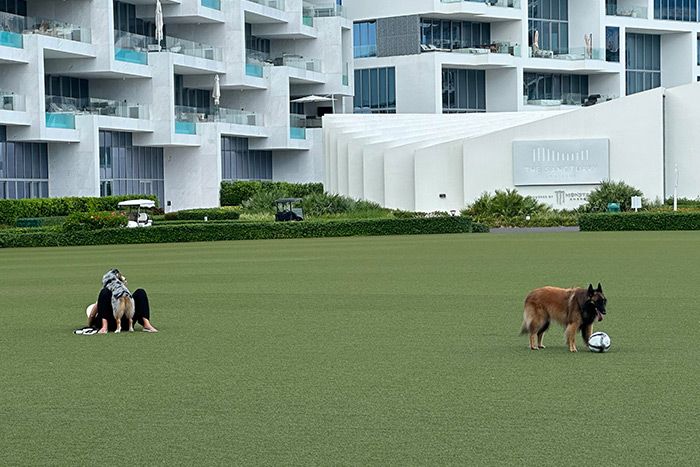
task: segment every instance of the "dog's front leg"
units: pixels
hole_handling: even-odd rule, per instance
[[[575,341],[576,332],[578,327],[575,323],[571,323],[566,326],[565,334],[570,352],[577,352]]]
[[[587,344],[589,340],[592,333],[592,324],[588,324],[583,326],[581,332],[582,330],[582,336],[585,344]]]

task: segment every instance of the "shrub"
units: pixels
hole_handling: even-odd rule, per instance
[[[223,206],[234,206],[243,205],[244,202],[250,199],[257,194],[263,192],[274,192],[279,194],[278,198],[290,197],[303,198],[314,193],[323,193],[324,189],[322,183],[315,183],[299,184],[284,182],[258,181],[225,181],[221,183],[220,194],[220,204]]]
[[[234,240],[331,237],[463,233],[472,232],[472,220],[466,217],[438,217],[419,219],[375,219],[353,220],[254,223],[236,222],[225,222],[154,226],[149,228],[88,230],[84,231],[30,232],[5,231],[0,233],[0,247],[22,247],[156,243]]]
[[[700,230],[700,212],[628,212],[624,213],[598,213],[582,214],[579,219],[579,226],[582,231],[634,231],[667,230]]]
[[[66,219],[66,216],[55,216],[53,217],[25,218],[21,218],[16,221],[16,227],[36,227],[34,228],[59,225],[63,225]]]
[[[86,213],[74,213],[69,215],[63,224],[63,230],[67,232],[104,229],[111,228],[123,227],[127,225],[128,219],[124,213],[114,212],[88,212]]]
[[[700,209],[700,199],[677,198],[677,206],[680,208],[691,208]],[[664,204],[667,206],[673,206],[673,199],[672,197],[665,200]]]
[[[271,214],[275,212],[275,200],[286,197],[286,196],[282,191],[276,190],[272,190],[268,191],[261,191],[256,193],[249,199],[243,202],[243,212],[255,214]]]
[[[206,215],[208,220],[234,220],[239,219],[240,215],[239,209],[230,207],[221,207],[223,208],[200,209],[182,210],[165,214],[164,218],[166,221],[185,220],[197,220],[202,221]]]
[[[583,210],[589,212],[606,212],[609,203],[615,203],[619,204],[621,211],[629,211],[631,208],[631,198],[634,196],[642,196],[643,194],[640,190],[627,184],[622,181],[617,182],[613,181],[602,181],[599,187],[592,191],[588,196],[587,202]],[[643,198],[642,205],[644,206],[648,205],[649,201]]]
[[[131,199],[150,199],[157,202],[157,198],[153,195],[125,195],[126,196],[46,198],[10,200],[0,199],[0,224],[15,225],[18,218],[28,218],[66,216],[75,212],[107,211],[116,210],[119,202]]]
[[[549,227],[574,226],[578,226],[578,214],[569,212],[550,212],[534,214],[528,219],[524,216],[509,217],[509,218],[498,216],[479,216],[474,219],[480,222],[492,227]]]
[[[487,193],[482,194],[481,196],[465,209],[460,212],[464,215],[469,215],[474,217],[478,221],[482,218],[503,218],[524,217],[528,215],[540,214],[550,212],[551,208],[530,196],[523,196],[514,189],[507,189],[504,191],[496,190],[494,195]]]

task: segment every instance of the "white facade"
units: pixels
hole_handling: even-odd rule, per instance
[[[396,113],[443,113],[443,69],[479,70],[485,72],[485,105],[482,111],[498,111],[557,110],[569,108],[572,99],[558,95],[547,98],[529,98],[524,79],[527,74],[548,74],[585,76],[587,80],[587,95],[600,95],[599,102],[637,92],[628,85],[627,40],[629,33],[660,37],[659,65],[660,81],[644,87],[672,87],[700,80],[700,62],[698,58],[698,35],[700,31],[700,6],[691,8],[689,2],[678,2],[679,20],[654,19],[661,16],[657,3],[670,4],[653,0],[565,0],[567,27],[558,31],[557,35],[567,35],[560,50],[546,50],[542,43],[549,40],[542,26],[529,25],[529,5],[536,4],[549,8],[557,0],[410,0],[377,2],[373,0],[354,0],[347,4],[348,15],[355,23],[383,21],[410,18],[488,23],[490,27],[490,41],[456,47],[428,46],[422,30],[417,32],[411,27],[412,40],[424,44],[411,53],[399,55],[383,48],[397,37],[376,37],[376,54],[360,53],[374,57],[355,57],[355,70],[395,67]],[[356,112],[377,112],[373,107],[361,104],[356,106]],[[533,50],[533,37],[536,30],[539,38],[537,50]],[[607,34],[616,32],[618,39],[616,44]]]
[[[272,152],[272,180],[320,181],[323,173],[319,106],[324,112],[349,113],[353,86],[352,61],[352,26],[334,0],[161,0],[166,34],[160,52],[153,38],[118,31],[113,0],[26,0],[26,17],[0,12],[0,90],[3,100],[0,109],[0,127],[6,127],[6,141],[48,144],[48,190],[50,196],[100,196],[100,158],[98,137],[101,130],[130,133],[135,147],[163,148],[164,205],[170,210],[217,206],[222,172],[222,135],[247,139],[250,150]],[[45,76],[75,78],[89,81],[89,100],[82,96],[78,107],[47,96]],[[215,76],[219,77],[221,100],[206,110],[176,106],[176,78],[188,90],[214,90]],[[138,21],[155,22],[156,0],[123,0],[134,7]],[[299,118],[290,114],[290,101],[310,95],[327,96],[329,101],[302,105]],[[246,48],[246,26],[255,38],[266,42],[269,51],[261,54]]]
[[[659,88],[589,107],[562,111],[505,113],[478,113],[458,115],[335,115],[324,120],[324,138],[327,170],[325,185],[330,192],[371,200],[390,208],[423,212],[460,210],[484,193],[497,189],[514,188],[558,209],[572,209],[584,203],[587,195],[602,179],[621,180],[642,190],[646,199],[664,199],[673,196],[676,165],[678,169],[678,197],[700,198],[700,146],[696,141],[700,123],[694,117],[699,112],[700,82],[670,89]]]

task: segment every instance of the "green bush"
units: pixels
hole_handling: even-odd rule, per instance
[[[472,220],[466,217],[437,217],[420,219],[380,219],[259,223],[227,222],[153,226],[149,228],[128,228],[59,232],[28,232],[0,231],[0,247],[32,247],[57,246],[185,242],[235,240],[333,237],[391,235],[467,233],[472,231]]]
[[[125,227],[128,221],[127,217],[124,213],[108,211],[106,212],[95,212],[73,213],[68,216],[63,224],[63,230],[69,232],[104,229],[112,228]]]
[[[588,195],[587,204],[583,206],[583,211],[590,212],[606,212],[609,203],[615,203],[619,204],[621,211],[629,211],[631,208],[631,198],[634,196],[642,196],[643,194],[640,190],[627,184],[622,181],[617,182],[613,181],[602,181],[599,186]],[[648,200],[644,199],[642,201],[643,207],[649,204]]]
[[[52,217],[26,218],[21,218],[16,221],[16,227],[45,227],[59,225],[63,225],[66,219],[66,216],[56,216]]]
[[[199,209],[183,210],[175,212],[166,213],[164,217],[165,221],[186,220],[197,220],[202,221],[206,215],[208,220],[236,220],[240,218],[240,212],[237,208],[229,207],[221,207],[223,208]]]
[[[481,196],[465,209],[460,212],[464,215],[473,216],[475,220],[494,218],[506,218],[524,217],[528,215],[541,214],[551,212],[551,207],[539,202],[535,198],[528,196],[523,196],[514,189],[507,189],[504,191],[496,190],[494,195],[484,192]]]
[[[492,216],[475,216],[474,220],[485,224],[491,227],[547,227],[574,226],[578,226],[578,214],[570,212],[549,212],[545,213],[532,214],[528,220],[525,216],[510,217]]]
[[[303,198],[314,193],[323,193],[324,189],[323,184],[319,183],[297,184],[285,182],[257,181],[225,181],[221,183],[220,194],[220,204],[223,206],[236,206],[241,205],[255,195],[262,192],[274,192],[278,194],[278,198],[290,197]]]
[[[677,198],[677,206],[680,208],[689,208],[700,209],[700,199]],[[673,206],[673,198],[667,198],[664,203],[667,206]]]
[[[119,202],[131,199],[150,199],[157,202],[157,198],[153,195],[125,195],[125,196],[46,198],[10,200],[0,199],[0,224],[15,225],[18,218],[30,218],[64,216],[77,212],[109,211],[116,210]]]
[[[251,214],[272,214],[276,211],[275,202],[278,199],[287,197],[281,190],[270,190],[268,191],[261,191],[256,193],[250,198],[243,202],[243,212]]]
[[[700,230],[700,212],[628,212],[624,213],[598,213],[582,214],[579,218],[580,231],[647,231],[670,230]]]

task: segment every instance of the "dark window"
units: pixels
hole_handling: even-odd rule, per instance
[[[442,20],[426,18],[421,18],[420,22],[421,38],[421,45],[434,47],[444,49],[451,49],[485,47],[489,46],[491,42],[490,35],[490,24],[474,22]]]
[[[606,27],[606,61],[611,62],[620,62],[619,50],[619,46],[620,42],[619,37],[619,27]]]
[[[377,30],[376,21],[365,21],[363,22],[358,22],[353,24],[354,56],[356,58],[376,56],[376,44]]]
[[[48,193],[48,155],[47,144],[41,143],[10,142],[6,140],[6,130],[5,126],[0,126],[0,199],[13,199],[46,197]]]
[[[537,104],[537,101],[549,100],[560,101],[562,105],[580,105],[585,101],[589,94],[589,89],[588,76],[584,75],[574,75],[547,73],[536,73],[526,72],[524,75],[524,93],[529,103]]]
[[[485,86],[485,71],[481,70],[443,69],[442,73],[443,109],[443,113],[486,112]]]
[[[555,54],[565,54],[569,52],[568,39],[568,0],[530,0],[528,4],[528,15],[529,45],[532,47],[536,31],[538,34],[538,46],[540,50],[551,51]]]
[[[355,70],[355,85],[354,108],[355,113],[396,113],[396,101],[395,68],[390,66],[389,68],[379,68]]]
[[[660,35],[654,35],[631,33],[626,33],[626,91],[627,95],[655,88],[660,87],[661,83],[660,52]]]
[[[223,180],[272,180],[272,151],[266,151],[250,150],[248,146],[248,140],[245,138],[239,138],[222,136],[221,141],[222,175]]]

